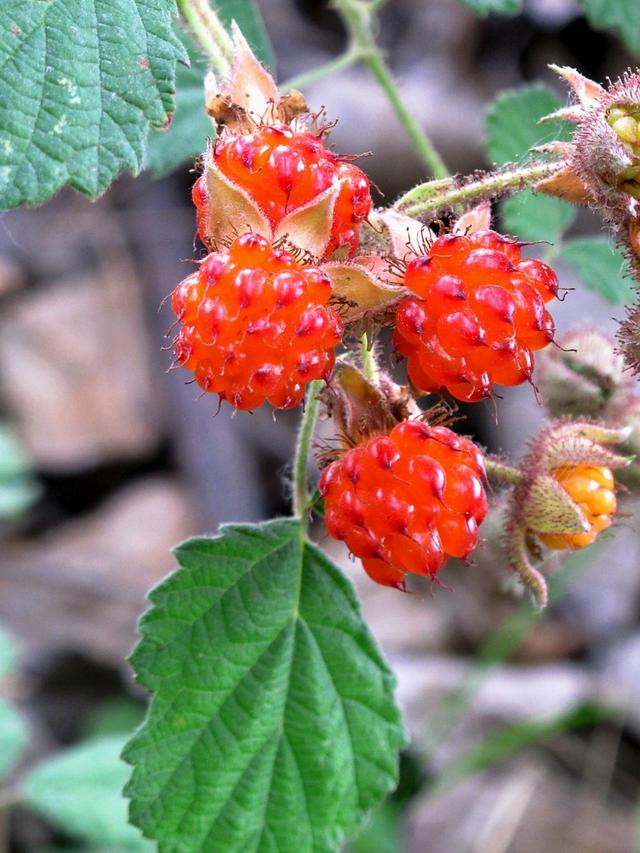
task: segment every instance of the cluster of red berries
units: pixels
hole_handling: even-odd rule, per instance
[[[485,475],[483,455],[473,443],[442,426],[433,427],[416,420],[400,422],[387,436],[378,436],[351,450],[324,470],[320,483],[320,492],[325,500],[325,521],[328,532],[337,539],[345,542],[352,553],[362,559],[363,566],[371,578],[380,584],[403,588],[406,573],[433,576],[441,569],[448,555],[466,559],[478,542],[478,526],[487,513],[487,500],[483,482]]]
[[[330,239],[325,251],[325,257],[330,258],[337,248],[348,247],[348,254],[353,256],[359,245],[359,226],[369,215],[371,208],[370,182],[362,170],[324,146],[321,133],[294,130],[286,124],[274,124],[256,128],[252,133],[223,135],[215,143],[213,154],[214,161],[223,174],[236,185],[245,190],[263,211],[274,228],[290,213],[314,200],[318,195],[332,187],[339,187],[334,208]],[[194,186],[193,200],[198,212],[198,226],[201,239],[206,233],[206,188],[201,177]]]
[[[275,407],[290,408],[301,403],[307,383],[314,379],[327,378],[334,364],[334,349],[341,340],[343,329],[339,316],[327,304],[332,292],[330,280],[319,268],[302,264],[285,249],[273,247],[263,236],[247,234],[235,239],[228,249],[209,254],[200,264],[199,269],[179,284],[172,296],[172,308],[181,324],[175,343],[176,360],[193,372],[197,383],[205,391],[214,392],[238,409],[253,410],[267,400]]]
[[[532,352],[543,348],[553,339],[554,323],[544,305],[558,293],[558,280],[550,267],[538,260],[521,260],[521,245],[492,231],[479,231],[468,236],[447,235],[436,239],[427,256],[414,259],[406,269],[405,284],[417,296],[404,299],[397,310],[394,343],[396,350],[408,359],[408,375],[414,385],[423,392],[436,392],[445,389],[457,399],[473,402],[489,396],[494,385],[518,385],[530,379],[534,367]]]

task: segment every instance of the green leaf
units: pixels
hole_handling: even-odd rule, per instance
[[[28,743],[28,731],[24,720],[15,708],[4,701],[0,701],[0,777],[5,776],[19,760]]]
[[[128,768],[120,757],[125,738],[119,735],[94,739],[72,747],[35,767],[24,781],[23,788],[27,804],[53,825],[64,833],[95,845],[110,846],[118,850],[154,850],[153,846],[142,838],[138,830],[129,824],[127,818],[127,803],[121,791],[128,777]]]
[[[512,15],[520,12],[523,4],[523,0],[464,0],[465,4],[479,15],[484,16],[493,13],[508,15]]]
[[[555,139],[568,139],[568,128],[563,123],[553,122],[538,124],[539,119],[559,108],[561,103],[552,91],[542,84],[534,84],[517,89],[505,91],[490,106],[486,116],[487,148],[490,159],[499,164],[523,160],[529,149]],[[502,214],[506,230],[527,240],[558,240],[569,226],[575,217],[575,209],[565,201],[526,191],[504,202]]]
[[[564,245],[561,252],[562,259],[575,269],[588,288],[594,291],[607,301],[614,304],[626,304],[633,301],[636,293],[630,275],[627,262],[621,252],[604,235],[571,240]]]
[[[166,175],[190,159],[195,159],[204,151],[207,138],[215,136],[211,120],[206,113],[204,105],[204,78],[208,65],[189,36],[180,29],[176,28],[190,58],[191,67],[178,66],[176,78],[176,108],[172,123],[168,129],[150,134],[147,158],[147,164],[158,178]],[[273,69],[274,63],[272,48],[257,5],[251,0],[219,0],[215,5],[222,20],[228,25],[234,19],[257,56],[266,65]]]
[[[573,221],[575,217],[575,210],[571,205],[554,198],[540,194],[535,194],[526,190],[504,201],[501,210],[501,215],[505,229],[510,234],[516,235],[525,240],[532,241],[547,240],[554,242],[559,239]]]
[[[12,208],[22,203],[35,204],[43,202],[66,183],[95,199],[125,168],[137,173],[142,164],[149,127],[165,126],[174,109],[176,61],[187,57],[172,28],[175,0],[51,0],[35,2],[17,0],[0,8],[0,88],[6,95],[0,102],[0,208]]]
[[[640,17],[638,10],[637,0],[581,0],[585,15],[594,29],[602,30],[611,29],[615,31],[629,50],[634,53],[640,54]]]
[[[213,125],[205,110],[204,97],[204,78],[208,65],[187,35],[179,30],[179,36],[188,52],[191,66],[178,66],[176,77],[176,110],[171,124],[168,129],[154,132],[150,135],[147,153],[147,164],[156,176],[161,177],[169,173],[190,159],[194,159],[205,151],[207,138],[215,136]]]
[[[275,62],[272,47],[258,4],[255,0],[216,0],[215,7],[218,12],[223,23],[228,27],[234,19],[256,55],[271,71],[275,70]]]
[[[154,694],[147,722],[126,748],[124,758],[135,767],[126,793],[132,798],[131,819],[150,837],[158,839],[162,851],[224,850],[334,853],[344,836],[354,831],[368,811],[394,786],[397,776],[397,752],[406,740],[393,699],[394,680],[363,621],[352,587],[335,566],[314,545],[304,542],[299,521],[290,518],[258,525],[226,526],[219,537],[189,540],[175,551],[181,568],[150,594],[154,607],[141,620],[142,640],[131,658],[140,682]]]

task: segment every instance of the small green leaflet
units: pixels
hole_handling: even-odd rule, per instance
[[[213,137],[215,132],[204,106],[204,78],[207,68],[207,62],[198,52],[190,37],[177,28],[179,36],[188,51],[191,67],[178,66],[176,78],[176,111],[169,129],[151,133],[149,140],[147,164],[156,176],[160,177],[172,171],[190,159],[194,159],[204,151],[207,138]],[[215,5],[221,17],[228,25],[234,19],[245,37],[260,60],[270,68],[274,67],[273,52],[257,5],[251,0],[219,0]]]
[[[28,743],[28,732],[26,724],[16,709],[4,701],[0,700],[0,779],[11,771],[20,758]]]
[[[72,747],[36,766],[24,780],[23,788],[26,804],[65,834],[94,845],[120,851],[152,851],[154,846],[142,838],[138,830],[128,823],[126,801],[121,792],[128,775],[128,768],[119,756],[124,744],[124,735],[95,738]]]
[[[554,93],[542,84],[534,84],[517,89],[504,92],[490,106],[486,116],[487,147],[490,159],[499,164],[521,160],[525,158],[529,149],[555,139],[564,139],[568,137],[569,129],[560,122],[537,123],[540,118],[558,109],[562,105]],[[525,191],[506,201],[503,207],[503,216],[506,230],[528,240],[557,240],[573,221],[575,212],[572,206],[560,200]]]
[[[130,818],[148,837],[158,839],[160,851],[261,851],[333,853],[397,781],[398,750],[406,739],[393,698],[394,679],[362,620],[353,589],[336,567],[313,545],[304,541],[299,520],[287,519],[262,524],[225,526],[218,537],[189,540],[175,550],[180,568],[150,594],[154,606],[141,621],[142,639],[131,660],[141,683],[154,694],[147,721],[126,747],[124,758],[135,768],[126,791],[131,800]]]
[[[560,254],[561,258],[577,272],[588,288],[599,294],[605,300],[614,304],[629,304],[634,300],[635,292],[626,259],[605,235],[571,240],[565,243]]]
[[[6,95],[0,102],[0,209],[14,208],[22,203],[39,204],[67,183],[94,199],[105,190],[119,173],[126,169],[136,172],[141,168],[149,126],[163,127],[174,110],[176,61],[187,57],[171,26],[176,9],[174,0],[50,0],[43,2],[16,0],[0,8],[0,88]]]
[[[521,11],[523,0],[464,0],[465,4],[479,15],[484,16],[491,13],[510,15],[516,14]]]
[[[638,0],[581,0],[585,15],[594,29],[602,30],[611,29],[615,31],[629,50],[637,55],[640,55],[640,16],[638,4]]]

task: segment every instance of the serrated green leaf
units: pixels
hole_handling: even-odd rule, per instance
[[[176,77],[176,110],[171,124],[168,129],[150,133],[147,154],[147,163],[156,177],[161,177],[169,173],[188,160],[197,158],[205,150],[207,138],[215,137],[214,126],[205,110],[204,97],[204,79],[207,69],[206,60],[201,56],[190,38],[177,27],[178,34],[188,52],[191,67],[178,66]]]
[[[40,204],[66,183],[95,199],[125,169],[137,172],[142,164],[149,126],[163,127],[174,108],[176,60],[187,58],[172,29],[175,0],[42,0],[17,0],[0,8],[0,88],[6,95],[0,102],[0,208],[11,208],[23,203]]]
[[[77,745],[36,766],[28,775],[23,783],[25,802],[54,826],[66,834],[86,842],[123,851],[154,850],[153,845],[143,839],[137,829],[128,823],[126,800],[121,792],[130,771],[120,757],[124,741],[124,736],[99,737]]]
[[[537,124],[540,118],[558,109],[562,105],[554,93],[541,83],[503,92],[490,106],[486,116],[487,149],[490,159],[499,164],[523,160],[529,149],[555,139],[568,139],[569,131],[564,124],[556,122]],[[508,232],[527,240],[557,241],[575,218],[575,209],[564,201],[526,191],[504,202],[502,213],[505,227]]]
[[[516,14],[522,10],[523,0],[464,0],[465,4],[479,15],[484,16],[493,13],[508,15]]]
[[[215,7],[225,25],[229,26],[234,19],[256,55],[263,63],[273,71],[275,70],[275,62],[272,47],[258,4],[255,0],[215,0]]]
[[[594,29],[602,30],[613,29],[629,50],[640,55],[640,17],[637,0],[581,0],[585,15]]]
[[[393,699],[393,678],[361,618],[354,592],[345,577],[316,547],[303,541],[300,522],[290,519],[261,524],[224,527],[219,537],[189,540],[175,551],[181,568],[150,594],[154,606],[141,621],[142,639],[131,660],[140,680],[154,695],[148,720],[123,753],[134,769],[127,793],[131,799],[131,819],[150,837],[157,838],[161,851],[265,851],[322,853],[337,850],[343,837],[355,830],[366,813],[396,784],[397,752],[406,740]]]
[[[19,760],[28,743],[28,732],[27,727],[22,717],[14,707],[4,701],[0,701],[0,777],[3,777],[10,772]]]
[[[564,245],[561,252],[562,259],[575,269],[588,288],[599,294],[602,298],[614,304],[628,304],[634,300],[635,292],[626,260],[620,251],[604,235],[571,240]]]

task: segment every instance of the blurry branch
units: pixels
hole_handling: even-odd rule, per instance
[[[351,45],[343,54],[328,62],[288,80],[279,86],[281,93],[285,94],[294,89],[303,89],[307,86],[326,76],[343,70],[355,64],[363,58],[363,54],[360,48],[355,45]]]
[[[527,600],[494,632],[479,651],[463,684],[445,697],[440,707],[430,722],[424,746],[427,753],[434,752],[445,739],[462,721],[478,690],[490,671],[510,657],[522,644],[540,617],[540,611]],[[583,551],[574,553],[567,561],[561,572],[549,580],[549,605],[561,599],[574,580],[589,564],[600,548],[596,544]]]

